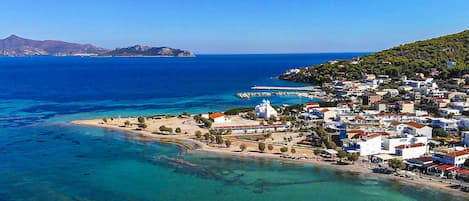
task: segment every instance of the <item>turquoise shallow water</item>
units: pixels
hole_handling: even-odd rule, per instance
[[[41,58],[0,58],[0,200],[208,200],[399,200],[465,200],[463,198],[427,189],[390,182],[386,180],[358,175],[352,175],[314,166],[284,163],[278,161],[228,157],[210,154],[182,154],[177,146],[145,141],[124,133],[103,129],[69,125],[68,121],[75,119],[97,118],[105,116],[129,116],[160,113],[202,112],[227,109],[236,106],[251,106],[259,102],[260,98],[247,101],[234,98],[233,93],[248,90],[251,85],[299,85],[276,80],[271,78],[287,68],[321,62],[336,58],[348,58],[358,54],[312,54],[308,55],[261,55],[205,56],[189,59],[161,59]],[[305,102],[309,100],[292,97],[273,97],[272,102],[276,104]],[[180,164],[175,159],[188,161]]]

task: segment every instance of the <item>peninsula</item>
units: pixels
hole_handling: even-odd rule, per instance
[[[117,48],[114,50],[98,47],[90,44],[83,44],[73,43],[56,40],[35,40],[23,38],[16,35],[12,35],[4,39],[0,39],[0,56],[10,56],[14,57],[23,56],[105,56],[128,57],[194,57],[195,55],[191,52],[186,50],[176,49],[168,47],[153,47],[137,45],[125,48]]]

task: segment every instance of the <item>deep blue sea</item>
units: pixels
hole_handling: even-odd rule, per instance
[[[165,201],[210,200],[238,201],[251,200],[261,201],[266,200],[346,200],[395,201],[418,200],[465,200],[457,197],[423,188],[400,184],[382,179],[350,174],[313,166],[284,163],[278,161],[228,157],[209,154],[182,154],[177,146],[143,141],[125,133],[102,129],[69,125],[69,120],[93,118],[158,114],[162,113],[177,114],[186,111],[193,113],[225,110],[229,108],[244,106],[253,106],[261,101],[261,97],[243,101],[233,95],[238,92],[249,91],[251,86],[258,85],[298,86],[303,84],[280,81],[274,77],[290,68],[306,66],[331,60],[352,58],[363,53],[337,53],[330,54],[219,55],[201,55],[195,58],[112,58],[44,57],[0,58],[0,200],[161,200]],[[273,105],[301,103],[309,100],[295,97],[269,97]],[[182,159],[195,164],[197,168],[189,167],[163,160],[164,157]]]

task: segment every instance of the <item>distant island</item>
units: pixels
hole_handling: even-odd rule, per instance
[[[165,47],[153,47],[138,45],[125,48],[117,48],[114,50],[98,47],[90,44],[83,44],[73,43],[56,40],[35,40],[23,38],[16,35],[12,35],[4,39],[0,39],[0,56],[15,56],[13,57],[22,56],[114,56],[118,57],[122,56],[129,57],[194,57],[194,54],[190,51]]]
[[[179,49],[175,49],[167,47],[153,47],[138,45],[137,45],[125,48],[118,48],[114,50],[101,54],[99,55],[104,56],[108,56],[127,57],[127,56],[131,57],[136,56],[149,57],[153,56],[168,57],[193,57],[195,56],[192,52],[184,50]]]
[[[325,63],[297,69],[291,69],[278,77],[281,79],[298,82],[313,83],[318,84],[329,83],[335,80],[360,80],[365,78],[367,74],[384,75],[388,75],[392,78],[398,79],[405,76],[409,79],[417,79],[422,75],[439,79],[440,80],[446,80],[450,78],[459,77],[464,74],[469,72],[469,29],[462,32],[430,39],[397,46],[392,48],[368,55],[347,60],[334,60]]]

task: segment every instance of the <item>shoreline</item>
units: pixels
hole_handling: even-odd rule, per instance
[[[448,187],[455,184],[449,184],[421,178],[410,179],[408,178],[396,176],[393,174],[386,175],[372,172],[372,170],[365,167],[362,163],[358,161],[354,164],[344,165],[339,165],[335,162],[325,161],[320,156],[313,156],[312,158],[303,160],[297,160],[285,158],[281,158],[279,153],[267,152],[262,153],[255,151],[232,151],[227,148],[219,148],[210,146],[205,143],[189,137],[191,135],[164,135],[154,134],[145,130],[137,130],[127,127],[122,127],[106,124],[97,124],[95,120],[76,120],[68,122],[73,125],[92,127],[115,130],[140,137],[149,138],[147,140],[154,141],[162,143],[173,144],[181,148],[181,153],[187,154],[200,153],[211,153],[215,154],[256,159],[261,159],[261,158],[285,162],[318,166],[324,168],[331,168],[337,171],[347,172],[373,176],[379,178],[387,179],[393,182],[399,182],[404,184],[417,186],[425,188],[429,190],[435,189],[447,193],[451,192],[463,196],[468,196],[469,194],[456,189]],[[144,139],[136,139],[140,141]]]

